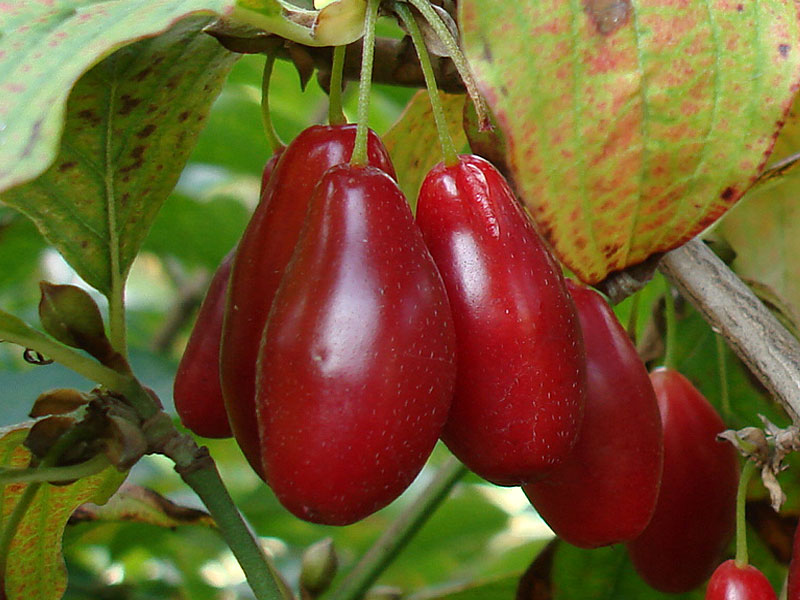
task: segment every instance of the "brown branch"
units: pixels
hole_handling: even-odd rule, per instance
[[[227,49],[240,53],[258,53],[275,52],[278,58],[291,61],[304,69],[311,65],[317,69],[323,86],[328,81],[332,62],[332,47],[310,47],[297,44],[249,27],[243,27],[223,20],[219,20],[203,30],[213,36]],[[424,78],[413,46],[407,38],[402,39],[378,38],[376,42],[373,78],[375,83],[420,88],[425,87]],[[463,93],[465,89],[456,69],[450,59],[433,57],[434,69],[438,85],[442,91],[453,93]],[[359,80],[362,44],[360,40],[347,46],[344,70],[344,80]]]
[[[763,384],[783,405],[795,424],[800,424],[800,343],[778,320],[743,282],[701,241],[695,239],[663,256],[660,265],[661,271],[704,316],[711,326],[725,337],[731,347]]]

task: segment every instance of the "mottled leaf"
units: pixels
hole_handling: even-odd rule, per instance
[[[151,489],[131,484],[123,484],[105,504],[88,503],[80,506],[73,514],[70,524],[92,521],[128,521],[150,524],[168,528],[172,528],[182,525],[201,525],[214,528],[214,520],[204,511],[179,505],[164,497]]]
[[[17,0],[0,3],[0,191],[19,184],[38,176],[55,158],[63,126],[63,111],[70,89],[85,71],[115,50],[134,40],[162,32],[186,15],[199,12],[225,13],[232,8],[233,0],[68,0],[56,3],[44,0]]]
[[[90,284],[108,296],[114,282],[124,278],[159,207],[174,186],[213,101],[236,57],[200,31],[207,18],[194,17],[183,20],[165,34],[122,48],[85,74],[74,88],[67,106],[67,120],[61,149],[53,165],[37,179],[6,191],[0,199],[28,215],[75,269]]]
[[[111,467],[96,475],[87,477],[67,486],[40,485],[17,529],[8,551],[8,562],[4,576],[6,597],[10,600],[27,600],[33,598],[59,599],[66,588],[66,571],[61,550],[62,537],[67,522],[74,509],[86,502],[104,503],[126,477]],[[30,454],[21,444],[25,438],[30,423],[0,430],[0,466],[22,468],[29,466]],[[14,483],[1,488],[2,522],[3,526],[30,484]]]
[[[796,3],[789,0],[609,0],[514,2],[463,0],[459,5],[465,51],[507,140],[509,164],[519,191],[538,224],[564,262],[585,281],[598,282],[609,272],[639,263],[653,253],[674,248],[712,223],[741,196],[764,166],[779,127],[797,90],[800,49]]]
[[[424,177],[431,168],[442,160],[442,153],[427,91],[420,91],[415,94],[398,120],[384,136],[385,145],[389,151],[398,176],[400,185],[412,206],[416,206],[417,195]],[[462,149],[466,143],[466,138],[461,127],[464,96],[440,93],[448,121],[448,127],[457,149]]]

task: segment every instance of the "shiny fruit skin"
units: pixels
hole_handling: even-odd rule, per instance
[[[800,521],[794,535],[793,541],[792,556],[789,566],[787,584],[787,593],[786,600],[800,600]]]
[[[587,394],[580,434],[571,454],[546,477],[523,487],[525,494],[554,532],[566,542],[582,548],[592,548],[635,539],[648,524],[655,508],[661,477],[663,458],[662,428],[657,400],[647,371],[629,338],[608,304],[597,292],[567,280],[567,285],[578,312],[585,346],[587,366]]]
[[[193,329],[176,373],[173,390],[174,405],[183,425],[198,435],[211,438],[224,438],[233,436],[224,404],[220,380],[220,347],[227,291],[234,254],[234,249],[225,257],[216,270],[200,308]],[[264,192],[276,165],[285,148],[281,146],[274,152],[262,170],[260,196]]]
[[[391,502],[408,486],[422,468],[439,437],[451,401],[455,370],[455,336],[444,286],[399,187],[390,176],[377,168],[341,165],[326,172],[315,191],[299,243],[274,302],[259,355],[257,410],[266,479],[282,504],[296,516],[317,523],[343,525],[358,521]]]
[[[455,395],[442,440],[465,465],[490,482],[507,486],[523,484],[542,477],[565,458],[575,442],[579,428],[585,394],[585,358],[577,314],[558,267],[500,173],[488,162],[476,156],[460,156],[457,166],[436,165],[426,177],[419,193],[416,218],[446,286],[456,328],[458,367]]]
[[[312,126],[303,131],[284,150],[240,242],[232,270],[224,321],[220,360],[223,393],[232,430],[241,449],[255,471],[264,478],[259,456],[261,452],[255,415],[255,365],[262,334],[274,297],[297,242],[314,187],[327,169],[350,159],[355,139],[355,125],[337,126]],[[368,149],[370,163],[395,177],[389,156],[377,135],[370,131]]]
[[[198,435],[210,438],[223,438],[232,436],[223,399],[219,373],[219,354],[227,287],[234,254],[232,250],[220,263],[210,283],[176,373],[173,389],[174,405],[183,425]]]
[[[706,590],[705,600],[777,600],[776,594],[770,583],[763,573],[751,565],[741,568],[737,566],[734,560],[727,560],[717,567],[712,575]]]
[[[735,530],[736,496],[739,472],[737,453],[730,444],[717,441],[715,436],[726,428],[723,421],[706,399],[683,375],[672,369],[657,369],[650,374],[658,401],[664,434],[664,462],[661,487],[654,515],[642,535],[628,544],[629,555],[639,575],[654,589],[669,593],[687,592],[702,584],[721,560]]]

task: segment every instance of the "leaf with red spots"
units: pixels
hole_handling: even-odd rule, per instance
[[[17,528],[9,548],[5,550],[8,560],[5,572],[0,578],[5,585],[5,595],[9,600],[39,598],[60,598],[66,588],[67,575],[61,551],[63,533],[70,516],[77,507],[87,502],[103,504],[124,481],[125,475],[110,467],[101,472],[66,486],[55,486],[45,483],[40,485]],[[8,468],[25,468],[29,465],[30,454],[21,444],[27,435],[29,424],[0,429],[0,466]],[[30,484],[11,483],[0,488],[0,509],[4,525]]]
[[[133,41],[162,32],[183,17],[197,12],[224,13],[232,8],[234,0],[126,0],[122,1],[74,0],[63,2],[48,0],[0,0],[0,191],[34,178],[54,160],[63,128],[64,108],[70,89],[85,71],[115,50]]]
[[[760,173],[800,81],[800,30],[796,4],[790,0],[615,0],[500,2],[493,0],[462,0],[459,5],[464,48],[483,92],[495,114],[507,141],[508,161],[517,189],[540,227],[564,263],[587,282],[597,282],[613,271],[644,261],[651,254],[676,247],[704,229],[734,204]]]
[[[40,177],[0,194],[0,199],[29,216],[53,245],[88,283],[108,296],[125,277],[160,206],[174,186],[211,106],[237,56],[223,49],[215,40],[200,32],[209,19],[197,16],[182,20],[166,33],[122,48],[91,69],[77,82],[67,103],[66,122],[62,145],[53,164]],[[0,171],[9,164],[0,160]]]
[[[419,91],[411,99],[399,119],[385,135],[384,142],[390,154],[398,176],[400,185],[412,205],[416,206],[417,195],[423,179],[429,170],[442,159],[442,153],[427,91]],[[460,149],[466,145],[466,139],[461,126],[464,96],[440,93],[450,131],[453,136],[456,148]]]

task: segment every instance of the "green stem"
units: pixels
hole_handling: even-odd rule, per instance
[[[740,568],[746,567],[749,561],[746,534],[746,508],[747,490],[749,482],[756,467],[755,463],[751,460],[747,460],[744,465],[741,473],[737,493],[736,524],[736,548],[735,563]]]
[[[372,585],[386,567],[446,498],[453,487],[466,472],[466,468],[455,458],[452,458],[439,469],[433,480],[414,502],[385,531],[330,596],[330,600],[356,600]]]
[[[369,110],[372,71],[374,59],[375,31],[380,0],[368,0],[364,30],[363,46],[358,103],[357,129],[353,153],[350,163],[353,166],[366,166],[368,162],[368,154],[367,150]]]
[[[419,58],[429,96],[445,164],[450,167],[458,164],[458,154],[449,131],[444,109],[438,91],[435,75],[429,54],[425,45],[424,39],[418,25],[406,3],[397,2],[394,6],[397,13],[403,21],[412,39]]]
[[[51,482],[66,482],[90,476],[99,473],[110,465],[107,458],[104,454],[99,454],[84,462],[74,465],[55,467],[45,467],[21,469],[15,468],[0,468],[0,487],[10,483]]]
[[[721,407],[725,416],[730,416],[732,413],[730,402],[730,397],[727,373],[727,364],[725,352],[726,348],[723,337],[719,334],[715,334],[718,371],[720,379],[720,387]]]
[[[671,286],[668,280],[664,279],[664,289],[666,328],[666,343],[664,363],[665,367],[672,369],[676,368],[676,359],[675,354],[677,346],[677,327],[675,307],[675,303]]]
[[[269,88],[275,60],[275,53],[269,52],[266,56],[262,77],[261,112],[265,135],[270,148],[273,153],[284,145],[277,132],[272,121],[269,100]]]
[[[434,30],[447,49],[451,59],[458,72],[473,103],[478,117],[479,129],[483,131],[491,129],[491,123],[487,107],[478,89],[477,83],[456,38],[442,20],[434,8],[430,5],[429,0],[408,0],[419,11]]]
[[[330,88],[329,97],[329,121],[330,125],[341,125],[347,122],[343,109],[342,95],[343,89],[343,73],[346,50],[346,46],[336,46],[333,50],[333,60],[331,70]]]
[[[280,584],[276,573],[233,502],[212,460],[208,456],[201,467],[179,471],[183,480],[197,493],[213,517],[223,537],[241,566],[257,600],[285,600],[293,597],[289,590]]]

